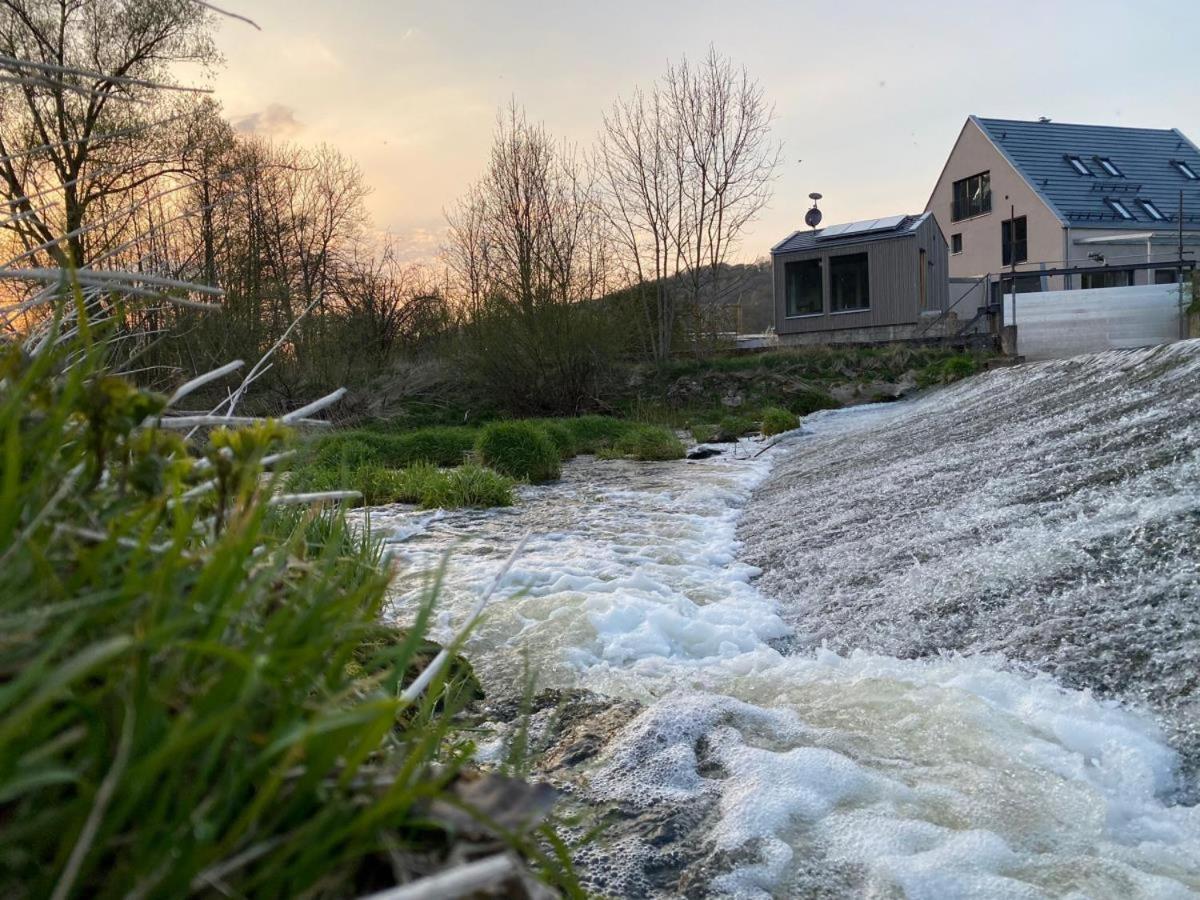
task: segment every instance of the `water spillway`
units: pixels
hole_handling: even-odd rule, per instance
[[[804,640],[842,650],[862,648],[905,658],[941,652],[996,653],[1057,677],[1060,683],[1130,700],[1160,712],[1192,768],[1200,761],[1200,341],[1145,350],[1109,353],[996,371],[893,409],[866,410],[831,424],[776,468],[741,522],[746,558],[767,570],[759,588],[778,599],[785,619]]]
[[[575,774],[578,798],[612,806],[630,823],[579,852],[585,875],[596,889],[619,896],[993,896],[1184,897],[1200,890],[1200,810],[1191,803],[1200,553],[1200,345],[1186,344],[992,372],[910,402],[821,414],[757,459],[722,457],[690,463],[572,462],[556,486],[523,489],[520,505],[508,510],[423,514],[395,507],[370,511],[375,529],[404,531],[394,612],[402,621],[418,599],[418,575],[452,554],[438,609],[448,634],[525,530],[534,535],[467,649],[489,696],[519,695],[527,666],[545,687],[578,690],[634,709]]]

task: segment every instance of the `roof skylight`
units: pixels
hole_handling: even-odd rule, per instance
[[[1165,217],[1152,201],[1147,199],[1139,199],[1138,203],[1152,220],[1157,221],[1165,221]]]
[[[1097,156],[1093,159],[1106,173],[1114,177],[1124,177],[1121,171],[1110,158]]]
[[[1087,166],[1079,156],[1075,155],[1066,155],[1064,158],[1078,174],[1088,176],[1093,176],[1094,174]]]
[[[1132,213],[1121,200],[1113,198],[1104,198],[1107,204],[1121,219],[1134,221],[1135,217]]]
[[[1193,168],[1187,163],[1181,160],[1172,160],[1171,163],[1186,178],[1193,181],[1200,180],[1200,176],[1198,176]]]

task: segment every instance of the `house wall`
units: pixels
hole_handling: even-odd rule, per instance
[[[1056,215],[1030,187],[977,125],[969,119],[964,126],[930,197],[926,210],[932,212],[949,243],[953,234],[962,234],[963,251],[949,256],[950,277],[960,278],[977,277],[1002,270],[1002,223],[1010,218],[1010,209],[1015,206],[1015,215],[1027,218],[1028,260],[1034,263],[1049,262],[1051,268],[1064,258],[1064,230]],[[991,172],[992,212],[965,220],[952,222],[954,182],[985,171]],[[1062,277],[1048,278],[1047,289],[1062,288]],[[1018,271],[1033,272],[1042,267],[1037,265],[1018,265]]]
[[[1119,268],[1124,264],[1163,262],[1162,268],[1171,268],[1166,263],[1178,260],[1178,237],[1163,230],[1155,232],[1149,246],[1145,238],[1133,238],[1129,230],[1071,228],[1068,244],[1068,259],[1071,266],[1101,266],[1088,257],[1090,253],[1101,253],[1105,258],[1104,264],[1111,268]],[[1200,259],[1200,234],[1184,231],[1184,259],[1195,260]],[[1134,271],[1134,285],[1154,285],[1154,269]],[[1105,238],[1114,242],[1104,244],[1084,243],[1085,239]],[[1071,275],[1071,287],[1080,288],[1080,277]]]
[[[941,310],[947,302],[948,284],[945,244],[931,216],[917,231],[904,236],[831,247],[810,249],[773,255],[776,332],[782,335],[912,324],[920,318],[918,273],[921,247],[927,251],[927,292],[930,309]],[[787,318],[784,272],[787,262],[820,259],[826,274],[831,258],[864,252],[868,254],[870,308],[862,311],[830,313],[830,282],[827,274],[823,278],[823,314]]]

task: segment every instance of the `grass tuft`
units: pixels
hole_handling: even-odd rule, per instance
[[[663,426],[647,425],[635,425],[616,440],[610,449],[601,451],[601,455],[647,461],[661,461],[681,459],[686,455],[683,444],[672,430]]]
[[[561,460],[565,462],[575,457],[578,452],[575,439],[570,428],[562,420],[546,419],[537,423],[545,432],[557,449]]]
[[[764,436],[773,436],[797,428],[799,424],[799,418],[795,413],[776,407],[767,407],[761,412],[762,418],[761,431]]]
[[[629,431],[635,425],[628,421],[600,415],[589,415],[575,418],[563,420],[564,425],[573,437],[577,452],[583,454],[595,454],[602,450],[612,447],[615,441]]]
[[[486,465],[505,475],[537,484],[555,480],[561,476],[561,461],[558,449],[546,432],[535,423],[527,421],[504,421],[493,423],[485,427],[479,435],[476,447],[480,460]]]

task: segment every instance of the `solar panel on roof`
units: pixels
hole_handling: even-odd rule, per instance
[[[817,235],[817,239],[823,239],[840,235],[844,233],[853,223],[830,226],[824,229]]]
[[[898,215],[878,219],[858,221],[840,225],[831,226],[822,230],[817,236],[818,240],[847,236],[894,230],[906,220],[907,216],[903,215]]]

